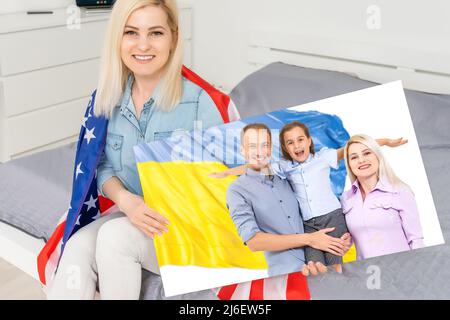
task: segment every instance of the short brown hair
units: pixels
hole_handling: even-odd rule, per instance
[[[282,129],[279,136],[280,144],[282,152],[283,157],[288,160],[292,161],[293,159],[292,158],[285,147],[285,143],[284,138],[285,133],[297,127],[303,129],[304,132],[307,138],[311,138],[310,132],[309,131],[308,127],[304,124],[298,121],[293,121],[293,122],[286,124]],[[311,139],[310,152],[310,153],[314,155],[315,153],[314,143],[313,143],[312,139]]]
[[[243,145],[244,137],[245,133],[249,130],[251,129],[260,130],[266,130],[269,136],[270,140],[270,142],[272,142],[272,138],[271,131],[268,126],[262,123],[251,123],[253,124],[249,124],[244,127],[241,132],[241,145]]]

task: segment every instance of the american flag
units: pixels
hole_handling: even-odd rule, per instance
[[[74,166],[72,192],[70,204],[67,211],[60,220],[56,229],[38,256],[38,271],[41,282],[45,285],[55,272],[60,258],[64,250],[65,245],[72,235],[81,228],[97,219],[111,207],[113,203],[107,199],[99,196],[97,188],[96,173],[96,168],[105,145],[108,120],[104,117],[95,117],[93,113],[96,92],[94,91],[88,104],[84,117],[79,136]]]
[[[38,273],[41,282],[45,287],[53,279],[66,244],[70,237],[80,229],[99,218],[115,210],[115,206],[113,202],[99,195],[97,188],[96,169],[101,155],[105,147],[108,121],[105,117],[94,117],[94,110],[96,91],[94,91],[88,104],[79,135],[74,166],[72,192],[70,206],[60,220],[54,232],[39,254],[37,260]],[[217,294],[220,299],[273,299],[308,298],[309,296],[305,279],[290,275],[283,277],[254,281],[250,283],[228,286],[217,290]],[[214,102],[225,123],[239,119],[239,114],[235,106],[229,97],[216,89],[192,71],[183,66],[182,73],[184,77],[198,85],[207,92]]]

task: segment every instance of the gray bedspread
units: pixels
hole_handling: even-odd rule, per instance
[[[18,228],[35,237],[46,240],[50,237],[63,213],[67,210],[70,200],[73,166],[76,144],[75,143],[58,148],[42,152],[21,158],[0,165],[0,220]]]
[[[447,244],[439,246],[346,264],[344,268],[344,275],[330,273],[309,279],[311,294],[314,299],[430,299],[450,298],[450,269],[445,267],[450,264],[450,249]],[[16,227],[38,238],[48,239],[61,215],[68,207],[71,189],[71,179],[76,145],[72,144],[19,159],[0,165],[0,220]],[[303,68],[279,63],[274,63],[248,76],[230,94],[236,104],[243,118],[338,95],[369,87],[377,84],[358,79],[342,73]],[[445,240],[449,239],[450,219],[450,204],[445,200],[449,195],[450,168],[447,162],[450,157],[450,96],[428,94],[406,90],[406,95],[428,177]],[[160,277],[144,270],[143,281],[142,299],[165,299]],[[381,272],[380,289],[367,289],[368,271],[369,266],[376,266]],[[211,289],[181,296],[172,299],[214,299]]]

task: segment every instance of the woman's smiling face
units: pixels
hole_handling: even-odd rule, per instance
[[[350,168],[354,175],[358,178],[368,178],[374,175],[378,175],[379,165],[379,161],[377,157],[374,152],[365,145],[361,143],[352,143],[348,148],[348,163]]]
[[[147,78],[159,77],[164,69],[169,59],[171,51],[175,42],[170,28],[168,24],[168,17],[165,11],[157,6],[146,6],[135,11],[131,14],[126,23],[123,34],[121,46],[121,57],[123,62],[131,71],[135,76]]]
[[[304,131],[301,127],[294,127],[294,128],[284,133],[284,146],[286,150],[290,156],[293,160],[299,162],[303,162],[307,160],[310,154],[311,138],[307,137]]]

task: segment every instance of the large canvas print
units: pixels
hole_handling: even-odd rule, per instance
[[[345,263],[440,244],[444,242],[401,81],[375,87],[303,105],[292,107],[207,129],[199,123],[193,132],[171,132],[169,138],[135,147],[136,160],[146,203],[169,219],[168,232],[155,236],[155,248],[166,295],[169,296],[295,272],[309,273],[306,264],[311,261],[345,274]]]

